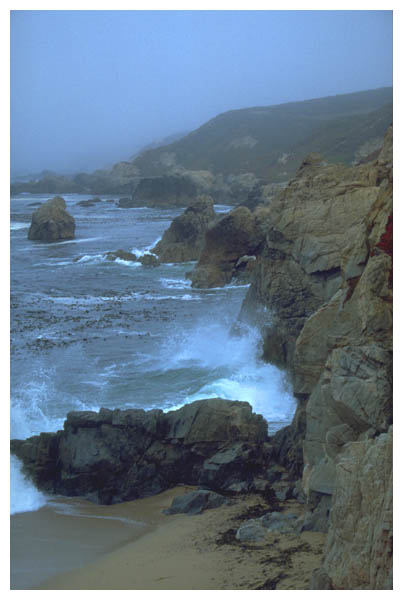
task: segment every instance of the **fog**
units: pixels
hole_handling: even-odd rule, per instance
[[[11,170],[13,175],[39,172],[44,169],[65,172],[91,171],[127,159],[146,144],[176,133],[195,129],[221,112],[233,109],[282,103],[376,88],[392,85],[392,11],[11,11]]]

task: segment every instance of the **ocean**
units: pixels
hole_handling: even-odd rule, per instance
[[[73,410],[97,410],[101,407],[173,410],[197,399],[217,397],[250,402],[254,410],[266,418],[270,433],[291,421],[295,408],[295,402],[283,373],[275,367],[261,360],[261,338],[258,330],[244,326],[234,328],[248,285],[234,285],[208,290],[192,289],[186,275],[195,264],[166,264],[153,268],[122,260],[108,261],[104,253],[120,249],[128,250],[138,255],[148,253],[182,209],[117,208],[118,197],[100,196],[102,201],[92,206],[79,206],[78,202],[91,196],[64,194],[68,211],[76,220],[76,236],[74,240],[48,244],[27,240],[27,233],[35,207],[52,196],[23,194],[11,199],[11,438],[24,438],[43,432],[61,429],[67,413]],[[41,509],[60,510],[61,503],[39,491],[24,477],[18,459],[11,457],[11,514],[16,515]],[[216,211],[225,213],[232,207],[217,205]]]

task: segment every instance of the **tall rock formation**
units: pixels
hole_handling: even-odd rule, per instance
[[[375,161],[352,168],[322,164],[319,156],[311,155],[304,161],[295,179],[275,199],[267,210],[265,243],[254,272],[255,278],[243,310],[245,317],[260,305],[266,306],[265,352],[268,359],[288,367],[296,396],[301,401],[287,435],[280,433],[281,448],[278,454],[287,468],[303,469],[302,486],[307,498],[306,529],[329,526],[328,541],[321,571],[312,577],[312,586],[318,590],[325,586],[334,589],[389,589],[391,585],[391,507],[392,337],[393,164],[392,159],[392,128],[388,128],[381,153]],[[301,447],[301,465],[295,465],[296,445]]]
[[[57,196],[43,204],[33,213],[31,225],[28,232],[28,239],[33,240],[38,240],[48,242],[53,242],[63,240],[73,239],[75,235],[75,220],[66,210],[66,204],[64,198]]]

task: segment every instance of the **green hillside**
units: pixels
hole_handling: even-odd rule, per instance
[[[183,138],[171,144],[144,152],[133,161],[143,176],[151,176],[171,172],[175,165],[192,170],[206,170],[224,175],[251,172],[270,181],[281,181],[293,176],[303,157],[309,152],[320,152],[328,161],[351,163],[360,147],[383,136],[387,127],[392,121],[393,88],[380,89],[265,107],[257,107],[230,111],[219,115]]]

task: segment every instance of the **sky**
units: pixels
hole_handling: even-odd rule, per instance
[[[349,11],[193,10],[116,11],[108,10],[13,10],[10,16],[10,111],[11,173],[22,175],[49,169],[60,173],[89,172],[129,158],[142,146],[175,133],[192,131],[220,113],[233,109],[276,104],[390,86],[393,82],[393,11],[353,10]]]

